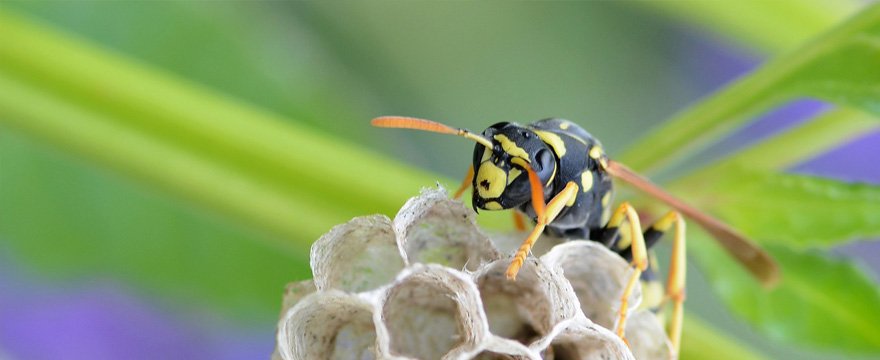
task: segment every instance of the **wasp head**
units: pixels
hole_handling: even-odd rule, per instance
[[[475,171],[472,202],[475,209],[495,210],[508,209],[520,206],[531,199],[531,190],[526,167],[531,167],[545,186],[552,180],[556,170],[556,159],[554,153],[532,130],[514,123],[501,122],[491,126],[481,134],[494,144],[491,149],[482,144],[477,144],[474,150],[473,164]]]

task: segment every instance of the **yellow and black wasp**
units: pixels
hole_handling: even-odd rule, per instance
[[[472,204],[475,209],[493,210],[516,209],[515,222],[522,224],[521,215],[529,217],[536,225],[514,255],[506,273],[508,279],[514,279],[538,237],[544,233],[568,239],[587,239],[600,242],[631,262],[635,270],[625,288],[616,326],[616,333],[622,337],[627,315],[627,302],[637,281],[642,280],[643,286],[657,288],[655,275],[648,265],[648,250],[659,241],[664,232],[674,227],[673,244],[665,295],[646,297],[646,308],[658,308],[667,300],[673,304],[669,327],[669,335],[676,355],[679,349],[685,285],[685,224],[680,213],[691,218],[709,232],[750,271],[765,284],[773,284],[779,275],[776,264],[763,250],[725,224],[679,200],[620,163],[609,160],[599,141],[578,125],[564,119],[546,119],[525,126],[508,122],[494,124],[479,134],[424,119],[390,116],[373,119],[372,125],[379,127],[414,129],[462,136],[475,141],[473,161],[461,186],[453,197],[459,198],[468,187],[473,187]],[[627,201],[612,209],[613,177],[627,182],[675,208],[643,231],[636,210]]]

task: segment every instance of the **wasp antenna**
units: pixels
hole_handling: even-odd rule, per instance
[[[371,125],[378,127],[389,128],[395,128],[412,129],[432,132],[446,134],[458,135],[475,141],[491,149],[493,145],[492,141],[482,136],[461,128],[456,128],[437,122],[425,119],[397,116],[384,116],[372,119]]]
[[[656,185],[649,180],[620,163],[613,161],[609,161],[606,170],[611,175],[628,183],[640,190],[660,200],[695,221],[715,238],[723,247],[768,288],[772,288],[778,281],[780,276],[778,266],[771,256],[753,242],[723,222],[689,205]]]

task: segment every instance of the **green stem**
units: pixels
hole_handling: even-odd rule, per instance
[[[231,216],[236,217],[277,234],[296,235],[290,237],[302,241],[318,236],[327,229],[323,224],[332,224],[336,217],[332,208],[322,207],[317,200],[304,197],[294,198],[289,194],[281,194],[219,164],[192,154],[160,139],[120,126],[100,115],[72,107],[56,98],[17,82],[0,71],[0,118],[4,124],[64,147],[115,170],[161,187],[176,197],[190,200]],[[308,246],[307,242],[298,245]]]
[[[392,215],[403,201],[424,186],[434,183],[437,178],[413,170],[354,146],[336,141],[329,137],[155,70],[112,55],[90,45],[29,23],[0,10],[0,73],[3,77],[0,95],[0,125],[6,124],[35,137],[44,138],[137,179],[162,186],[174,195],[270,230],[274,234],[306,245],[331,226],[358,214],[381,212]],[[365,118],[364,131],[370,129]]]
[[[160,72],[105,53],[87,44],[64,38],[48,30],[36,27],[11,15],[0,12],[0,69],[16,76],[80,107],[106,116],[107,120],[177,145],[199,156],[225,163],[232,168],[255,176],[287,193],[322,193],[326,201],[362,211],[392,211],[402,199],[401,187],[417,191],[420,186],[433,182],[434,178],[401,166],[348,144],[342,144],[324,135],[194,85],[185,83]],[[364,131],[369,131],[368,120],[364,118]]]

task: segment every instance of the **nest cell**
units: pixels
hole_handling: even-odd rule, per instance
[[[410,358],[427,359],[458,358],[462,355],[472,352],[476,353],[480,344],[484,341],[488,334],[488,327],[475,286],[465,274],[436,265],[414,265],[406,270],[395,284],[387,290],[381,305],[382,311],[381,318],[387,332],[387,352],[392,356],[402,356]]]
[[[311,251],[311,262],[315,285],[318,290],[337,289],[352,292],[356,292],[374,289],[391,281],[405,265],[390,221],[385,215],[374,215],[355,218],[344,224],[335,227],[313,244]]]
[[[285,314],[279,324],[277,343],[277,351],[283,359],[377,359],[376,337],[372,306],[367,302],[354,295],[333,290],[312,294],[302,299]]]
[[[475,270],[480,264],[494,259],[500,256],[489,239],[476,225],[473,211],[467,208],[459,201],[450,200],[447,193],[441,189],[429,189],[423,191],[421,196],[410,199],[397,214],[394,224],[401,247],[405,253],[408,263],[434,263],[456,269],[464,269]]]

